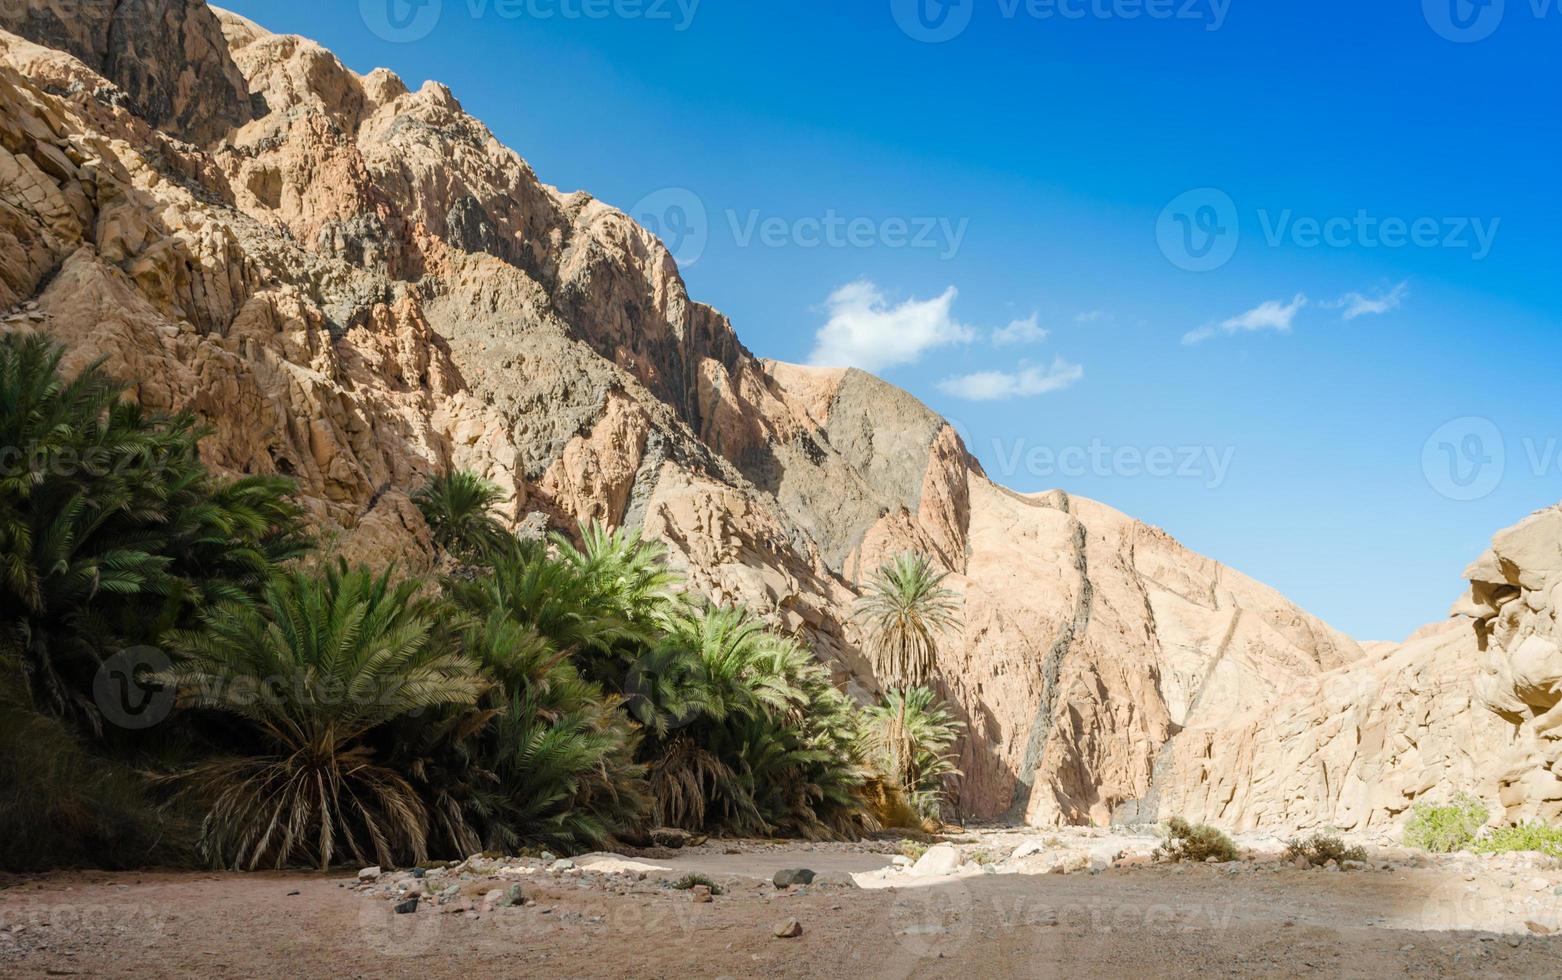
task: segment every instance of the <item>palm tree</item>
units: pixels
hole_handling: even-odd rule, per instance
[[[465,717],[436,722],[437,736],[454,735],[444,746],[440,762],[406,767],[418,773],[433,771],[437,835],[459,854],[481,849],[509,850],[525,844],[567,849],[582,845],[601,846],[626,827],[640,822],[647,806],[642,768],[633,761],[640,740],[619,708],[620,701],[580,675],[566,653],[533,628],[521,624],[506,610],[496,609],[467,628],[464,641],[469,656],[495,684]]]
[[[935,817],[942,799],[943,785],[948,777],[959,775],[952,749],[963,727],[926,687],[916,687],[908,690],[891,690],[880,705],[866,709],[862,735],[864,753],[870,760],[899,771],[908,800],[919,815],[926,818]]]
[[[960,597],[943,585],[949,573],[937,571],[925,555],[906,553],[897,556],[879,568],[856,606],[856,616],[867,632],[867,644],[877,675],[890,686],[914,686],[928,682],[936,662],[939,634],[960,627]]]
[[[393,585],[390,573],[378,575],[341,563],[318,578],[299,573],[278,577],[266,587],[260,607],[228,602],[205,614],[200,629],[173,634],[172,645],[181,658],[171,670],[152,679],[178,689],[181,705],[233,715],[257,751],[243,756],[206,761],[176,777],[210,801],[200,842],[210,861],[252,870],[267,862],[279,868],[305,857],[327,869],[340,854],[385,865],[425,861],[429,819],[423,800],[401,772],[383,763],[373,738],[392,722],[416,713],[474,704],[489,684],[446,633],[447,611],[419,594],[423,584],[409,580]]]
[[[856,606],[856,617],[866,630],[867,646],[877,674],[890,692],[923,685],[929,682],[937,659],[939,634],[961,627],[958,595],[943,585],[949,573],[936,570],[928,556],[904,552],[879,568]],[[902,692],[890,741],[893,748],[889,755],[893,776],[909,795],[916,791],[911,780],[915,749],[906,714],[907,698]]]
[[[414,494],[413,500],[429,524],[436,546],[460,558],[475,558],[490,554],[511,536],[492,512],[504,498],[499,488],[469,471],[452,471],[431,478],[426,485]]]
[[[205,434],[191,415],[151,415],[124,399],[126,387],[92,363],[68,381],[60,370],[64,349],[39,335],[6,334],[0,342],[0,552],[0,646],[17,653],[36,694],[57,712],[78,715],[96,730],[100,725],[89,687],[105,650],[156,640],[163,630],[188,623],[194,613],[215,601],[251,601],[275,567],[309,548],[290,481],[268,476],[220,482],[199,462],[198,441]]]

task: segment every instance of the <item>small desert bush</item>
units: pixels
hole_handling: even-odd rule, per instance
[[[912,840],[903,840],[901,843],[901,854],[912,861],[917,861],[926,853],[929,845],[923,842]]]
[[[1404,845],[1436,853],[1451,853],[1464,849],[1473,843],[1490,815],[1481,800],[1462,792],[1447,804],[1420,803],[1415,806],[1403,836]]]
[[[710,889],[712,895],[719,896],[723,894],[723,889],[710,878],[702,874],[687,874],[672,884],[672,889],[687,891],[702,885]]]
[[[1218,829],[1207,825],[1194,825],[1181,817],[1173,817],[1168,823],[1162,834],[1162,843],[1155,851],[1155,859],[1174,862],[1207,862],[1211,857],[1221,862],[1237,861],[1239,857],[1238,849],[1230,837]]]
[[[1517,852],[1539,852],[1562,859],[1562,828],[1552,827],[1536,823],[1527,823],[1492,830],[1474,843],[1473,849],[1479,853],[1490,854]]]
[[[1367,854],[1363,847],[1346,845],[1342,839],[1336,836],[1319,833],[1307,838],[1299,838],[1288,841],[1285,856],[1287,860],[1303,859],[1315,867],[1323,867],[1333,860],[1337,865],[1347,861],[1362,862],[1367,861]]]

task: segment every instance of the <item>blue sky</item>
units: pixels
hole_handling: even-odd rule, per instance
[[[382,1],[228,0],[269,29],[312,35],[361,72],[384,64],[416,84],[438,78],[553,185],[589,192],[665,227],[695,296],[725,311],[759,356],[864,364],[954,419],[993,477],[1024,492],[1059,486],[1117,507],[1268,583],[1358,638],[1393,639],[1442,616],[1461,588],[1460,572],[1497,530],[1562,497],[1562,338],[1558,75],[1560,0],[1409,0],[1385,4],[1338,0],[875,0],[766,4],[725,0],[436,0],[419,9],[399,0],[400,33]]]

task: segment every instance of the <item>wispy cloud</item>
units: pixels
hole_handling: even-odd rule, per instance
[[[860,280],[838,288],[827,301],[828,322],[818,331],[810,362],[816,366],[855,367],[871,372],[916,362],[928,349],[974,341],[977,332],[954,319],[951,308],[959,292],[953,285],[935,299],[891,303],[877,285],[867,280]]]
[[[997,346],[1010,346],[1040,343],[1049,336],[1049,332],[1039,326],[1039,315],[1033,312],[1027,319],[1013,321],[1005,327],[995,330],[991,341]]]
[[[1354,291],[1348,293],[1339,300],[1329,304],[1329,308],[1343,309],[1342,319],[1349,321],[1363,316],[1380,315],[1399,309],[1409,294],[1409,281],[1404,281],[1385,292],[1370,296]]]
[[[1112,320],[1112,315],[1106,311],[1100,310],[1093,310],[1077,314],[1074,318],[1075,322],[1080,324],[1099,323],[1108,322]]]
[[[1050,366],[1033,366],[1023,365],[1015,372],[988,371],[950,378],[939,383],[940,390],[955,397],[975,401],[995,401],[1037,396],[1066,389],[1083,378],[1084,368],[1057,357]]]
[[[1182,343],[1192,345],[1208,340],[1222,333],[1231,334],[1269,330],[1284,333],[1290,332],[1297,314],[1308,305],[1307,296],[1299,293],[1289,304],[1279,300],[1272,300],[1242,314],[1216,324],[1207,325],[1184,335]]]

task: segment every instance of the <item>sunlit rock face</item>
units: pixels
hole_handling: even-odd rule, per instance
[[[1497,535],[1490,550],[1467,570],[1472,590],[1454,611],[1474,618],[1479,672],[1476,684],[1481,701],[1511,727],[1512,742],[1496,773],[1500,801],[1509,818],[1555,820],[1562,816],[1562,630],[1558,629],[1557,610],[1562,598],[1562,508],[1550,508]]]

